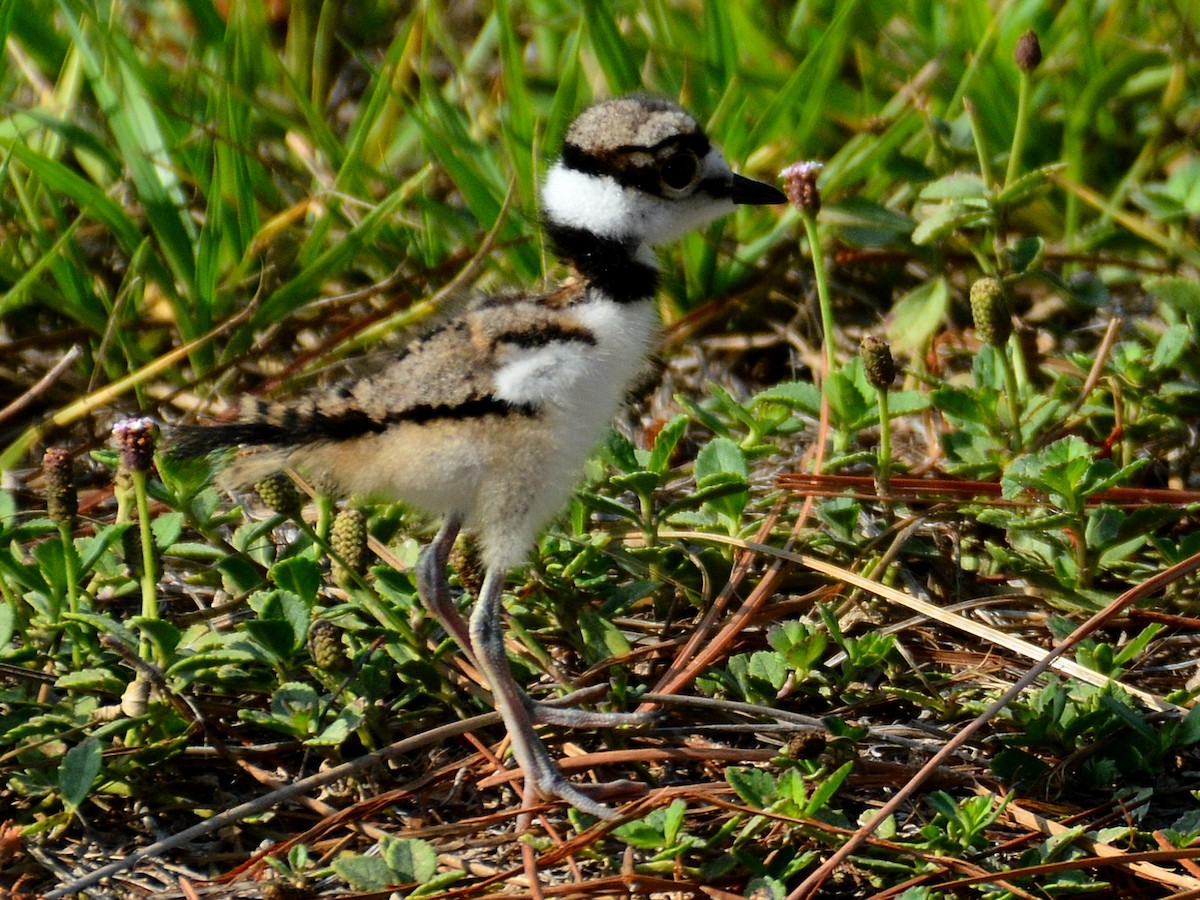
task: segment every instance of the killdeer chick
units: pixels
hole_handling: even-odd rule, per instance
[[[599,443],[650,351],[656,335],[655,295],[660,276],[652,247],[672,241],[743,204],[781,204],[786,197],[774,187],[736,175],[690,114],[665,100],[630,97],[598,103],[581,114],[568,130],[561,158],[549,169],[542,194],[544,230],[552,246],[573,272],[561,285],[545,291],[521,290],[476,298],[461,312],[415,341],[376,372],[291,403],[248,402],[237,423],[181,429],[173,440],[175,456],[199,456],[223,448],[240,448],[221,479],[226,486],[245,485],[292,466],[329,492],[396,499],[445,518],[439,532],[420,557],[415,576],[421,599],[488,679],[526,781],[542,798],[559,798],[594,816],[611,819],[615,812],[567,781],[534,730],[535,723],[593,727],[645,722],[638,714],[603,714],[533,702],[511,675],[503,639],[501,598],[507,572],[525,558],[539,531],[566,503],[589,454]],[[486,576],[468,624],[461,618],[451,598],[446,569],[452,544],[463,527],[475,534]]]

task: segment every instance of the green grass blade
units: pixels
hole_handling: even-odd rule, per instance
[[[610,90],[614,95],[636,91],[642,87],[640,64],[629,41],[621,34],[613,15],[612,5],[598,0],[585,0],[583,7],[587,38],[592,51],[605,75]]]

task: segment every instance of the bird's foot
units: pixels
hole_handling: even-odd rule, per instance
[[[593,701],[605,692],[603,685],[583,689],[550,701],[536,701],[526,696],[526,705],[533,723],[579,728],[589,728],[638,727],[652,724],[662,716],[658,711],[638,712],[605,712],[577,708],[577,704]]]
[[[560,706],[531,700],[528,708],[533,723],[576,728],[608,728],[650,725],[660,718],[661,714],[657,712],[608,712]]]
[[[646,792],[646,786],[637,782],[623,779],[600,783],[576,784],[567,780],[557,765],[544,753],[539,753],[537,762],[523,769],[527,789],[531,788],[538,797],[547,800],[561,800],[579,811],[605,821],[615,821],[618,817],[618,811],[603,803],[600,799]]]

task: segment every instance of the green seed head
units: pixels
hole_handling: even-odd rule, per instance
[[[1006,288],[1001,280],[993,277],[985,277],[976,281],[972,286],[970,292],[971,309],[977,336],[982,342],[996,346],[1001,346],[1006,343],[1013,330],[1011,316],[1011,309]]]
[[[330,533],[330,546],[342,562],[334,563],[334,574],[337,581],[349,580],[350,573],[362,573],[366,568],[368,533],[366,518],[361,510],[349,508],[340,511],[334,519]]]
[[[303,506],[302,496],[290,478],[282,472],[270,476],[257,482],[254,487],[256,491],[267,506],[276,512],[293,518],[298,517]]]
[[[346,652],[341,640],[341,630],[328,619],[316,619],[310,625],[307,637],[307,646],[314,663],[323,670],[336,670],[345,666],[346,660]]]

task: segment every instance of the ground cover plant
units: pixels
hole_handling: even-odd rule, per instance
[[[1188,3],[1063,2],[595,3],[329,4],[0,0],[0,471],[0,892],[10,896],[473,896],[1184,897],[1200,891],[1200,732],[1196,578],[1200,172],[1197,21]],[[790,211],[742,210],[664,256],[663,358],[507,597],[517,677],[546,699],[585,687],[613,709],[657,705],[664,717],[646,731],[546,733],[574,777],[633,778],[648,786],[611,826],[558,806],[523,806],[484,684],[419,605],[409,572],[431,524],[398,507],[313,495],[287,477],[233,498],[211,486],[207,465],[174,463],[156,450],[170,425],[222,417],[242,395],[275,398],[334,377],[361,352],[386,353],[465,291],[539,282],[558,270],[537,236],[537,182],[571,117],[591,99],[635,90],[681,99],[744,173],[766,179],[789,169]],[[452,563],[465,606],[477,586],[468,546]]]

